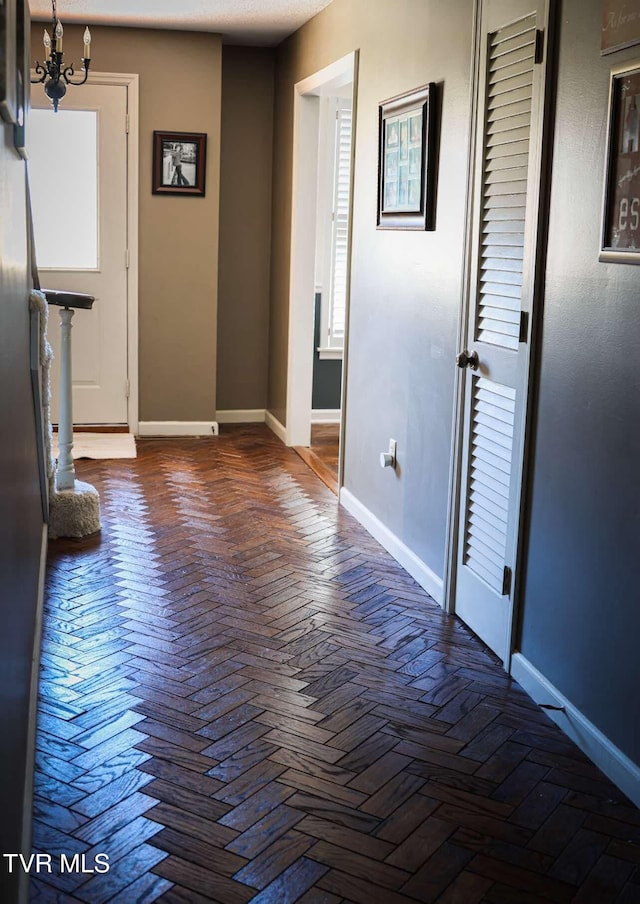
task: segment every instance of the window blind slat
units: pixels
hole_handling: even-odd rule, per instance
[[[347,265],[349,225],[350,175],[351,166],[352,116],[350,101],[342,100],[338,103],[336,129],[336,155],[332,245],[331,278],[328,347],[342,348],[344,343],[347,281]]]

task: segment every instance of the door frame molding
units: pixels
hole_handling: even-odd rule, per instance
[[[473,229],[474,171],[478,136],[477,111],[479,99],[479,73],[481,30],[481,0],[475,0],[473,14],[473,31],[470,94],[470,126],[468,139],[465,202],[466,211],[463,254],[463,271],[456,343],[456,349],[462,349],[465,344],[468,327],[470,303],[471,256],[473,245]],[[453,432],[450,458],[447,520],[446,531],[442,607],[447,614],[455,614],[455,604],[460,507],[460,487],[462,475],[465,398],[465,372],[456,367],[453,406]]]
[[[127,285],[127,377],[128,381],[127,420],[130,432],[137,435],[139,424],[139,74],[130,73],[92,72],[89,84],[123,86],[127,89],[127,175],[127,238],[126,248],[128,252]]]
[[[522,598],[523,575],[526,567],[525,544],[527,525],[524,513],[529,493],[532,440],[534,435],[536,380],[539,357],[540,325],[543,312],[544,288],[544,269],[546,260],[547,238],[544,227],[544,213],[548,209],[551,177],[551,152],[553,133],[554,85],[558,8],[558,0],[546,0],[544,21],[541,26],[545,33],[545,54],[542,63],[542,92],[540,118],[540,141],[536,162],[538,177],[534,190],[537,207],[535,229],[536,252],[532,260],[533,280],[531,321],[529,331],[527,364],[528,376],[527,394],[523,402],[522,454],[513,477],[520,482],[517,499],[518,519],[513,581],[508,629],[508,649],[503,664],[506,671],[510,671],[512,657],[517,649],[517,635]],[[471,126],[468,151],[466,214],[464,248],[464,268],[461,293],[461,307],[458,325],[457,350],[465,348],[471,305],[471,285],[473,242],[475,164],[481,132],[478,128],[478,108],[480,101],[480,65],[482,34],[482,0],[475,0],[471,96]],[[456,376],[454,395],[454,428],[450,464],[449,501],[445,555],[443,607],[448,614],[455,614],[456,583],[458,562],[460,518],[464,516],[460,499],[463,474],[463,461],[465,426],[465,370],[459,370]]]
[[[346,410],[346,395],[351,268],[351,252],[353,225],[354,165],[357,113],[358,54],[356,49],[294,85],[293,149],[288,352],[286,415],[286,445],[308,446],[310,441],[313,356],[316,224],[316,198],[318,159],[318,106],[312,103],[313,98],[317,101],[324,87],[352,82],[353,131],[352,135],[350,213],[347,261],[347,282],[342,379],[339,462],[339,487],[342,483],[344,452],[344,434]]]
[[[91,72],[91,83],[98,85],[108,85],[123,86],[127,88],[127,113],[128,119],[127,142],[127,243],[128,257],[127,280],[127,372],[128,382],[127,419],[130,432],[137,435],[139,426],[139,74],[128,73]]]

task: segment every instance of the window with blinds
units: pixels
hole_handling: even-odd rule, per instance
[[[331,251],[331,272],[327,326],[328,330],[327,345],[331,348],[344,348],[347,287],[347,275],[351,166],[352,124],[352,104],[350,99],[338,99],[336,117],[334,180]]]

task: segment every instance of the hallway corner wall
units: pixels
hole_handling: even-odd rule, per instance
[[[600,53],[602,5],[598,0],[563,0],[560,32],[556,119],[537,412],[537,433],[532,453],[532,489],[529,501],[529,534],[519,644],[520,653],[611,742],[640,767],[640,679],[638,668],[640,617],[637,568],[640,532],[640,483],[637,476],[640,457],[640,373],[637,366],[637,350],[640,345],[640,269],[634,265],[599,262],[610,67],[640,57],[638,46],[602,57]]]
[[[25,164],[13,148],[13,127],[0,122],[0,212],[0,376],[0,422],[2,429],[0,448],[0,610],[2,614],[2,630],[0,634],[0,710],[2,714],[2,730],[0,741],[0,850],[4,852],[23,852],[23,841],[27,841],[30,813],[23,810],[25,800],[30,807],[31,765],[30,735],[32,674],[43,533],[43,522],[37,454],[35,422],[30,372],[30,326],[29,295],[32,284],[27,259],[27,240]],[[0,901],[19,901],[19,875],[0,870]]]
[[[275,53],[274,49],[225,45],[222,50],[222,110],[220,200],[220,241],[217,364],[217,409],[222,410],[238,410],[265,409],[267,402],[272,168],[274,67]]]
[[[462,277],[474,3],[468,0],[444,4],[431,0],[419,4],[405,0],[390,5],[382,0],[335,0],[278,48],[276,73],[269,397],[269,410],[284,424],[286,407],[292,176],[293,106],[294,84],[354,50],[360,50],[356,120],[352,263],[345,436],[345,486],[355,499],[439,579],[443,577],[452,428],[455,358]],[[429,232],[379,231],[376,227],[378,164],[378,106],[381,101],[435,81],[439,96],[437,126],[439,149],[435,231]],[[379,453],[387,449],[391,437],[398,441],[399,471],[380,470]]]
[[[139,170],[139,349],[140,421],[215,421],[216,403],[216,372],[221,104],[221,37],[210,33],[153,29],[92,26],[92,68],[93,72],[136,73],[140,75]],[[152,194],[152,138],[154,130],[208,133],[205,197],[183,197]],[[65,28],[65,47],[71,54],[82,50],[82,27],[71,25]],[[32,58],[42,57],[42,22],[32,25]],[[167,60],[178,62],[168,74]]]

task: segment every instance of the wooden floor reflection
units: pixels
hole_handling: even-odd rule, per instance
[[[262,426],[227,428],[218,439],[140,440],[137,460],[78,462],[78,474],[101,492],[104,528],[99,539],[51,543],[46,594],[35,785],[34,844],[36,851],[83,855],[88,869],[100,852],[110,857],[109,873],[42,873],[32,880],[32,900],[62,904],[182,904],[266,902],[398,904],[409,901],[474,904],[637,903],[640,899],[640,814],[536,707],[464,625],[444,613],[348,514],[298,456]]]

